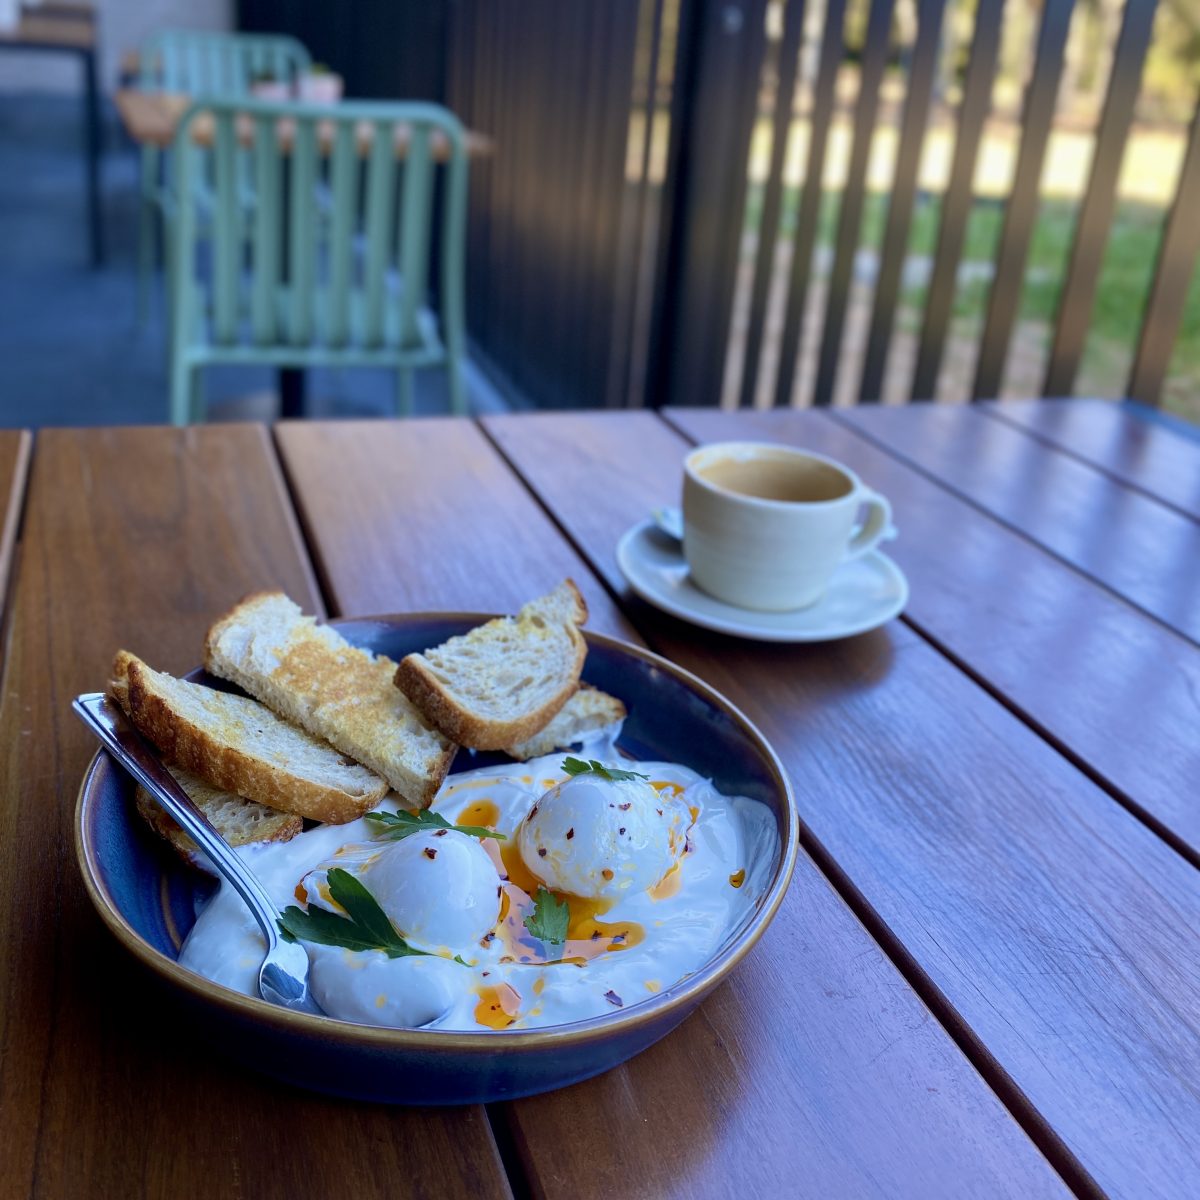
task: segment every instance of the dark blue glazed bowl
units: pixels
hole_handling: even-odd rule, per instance
[[[646,650],[591,632],[584,680],[624,700],[630,712],[619,744],[636,758],[678,761],[713,779],[721,792],[746,795],[766,803],[776,818],[779,841],[769,883],[752,918],[695,974],[645,1001],[602,1017],[537,1030],[461,1032],[383,1029],[287,1011],[221,987],[177,965],[178,950],[194,920],[196,900],[214,884],[187,867],[147,829],[135,812],[132,781],[103,753],[97,753],[83,780],[76,811],[76,852],[87,889],[102,918],[123,945],[173,988],[192,1020],[225,1054],[246,1065],[296,1085],[357,1099],[410,1104],[449,1104],[499,1101],[553,1089],[596,1075],[639,1053],[679,1024],[749,951],[776,912],[793,872],[798,838],[797,807],[780,763],[762,735],[734,706],[694,676]],[[334,622],[348,640],[394,658],[435,645],[488,619],[479,614],[416,614],[404,616]],[[481,765],[491,757],[463,753],[455,769]],[[197,670],[189,678],[224,687]]]

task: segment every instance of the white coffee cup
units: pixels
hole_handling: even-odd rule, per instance
[[[694,584],[715,597],[742,608],[764,611],[791,611],[818,603],[839,564],[871,551],[890,530],[891,510],[887,499],[865,486],[849,468],[822,455],[769,443],[731,442],[701,446],[685,458],[683,493],[684,551]]]

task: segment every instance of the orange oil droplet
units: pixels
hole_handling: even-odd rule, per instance
[[[301,905],[307,906],[308,900],[308,892],[303,882],[299,882],[294,889],[294,896]]]
[[[513,1024],[519,1014],[521,995],[507,982],[491,986],[482,986],[476,990],[480,998],[474,1012],[474,1018],[479,1025],[496,1030],[507,1028]]]
[[[471,803],[460,812],[455,823],[461,825],[480,826],[494,829],[499,819],[499,808],[493,801],[485,798]]]
[[[544,977],[539,977],[534,982],[532,990],[535,995],[540,995],[544,989],[545,983]]]
[[[657,883],[647,890],[651,900],[660,901],[675,896],[680,891],[681,879],[680,865],[677,860]]]
[[[730,885],[735,888],[740,888],[744,882],[746,873],[745,869],[741,868],[729,876]]]
[[[501,861],[501,875],[506,874],[509,881],[531,896],[535,895],[542,882],[530,870],[523,859],[516,839],[512,838],[502,843],[484,842],[486,847],[497,846]]]
[[[650,786],[660,793],[665,792],[672,796],[676,796],[682,793],[684,789],[681,785],[670,781],[660,780],[655,780],[650,782]]]

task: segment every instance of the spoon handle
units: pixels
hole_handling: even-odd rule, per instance
[[[226,841],[170,774],[156,753],[103,693],[89,693],[78,696],[71,704],[74,710],[96,735],[110,754],[149,791],[209,858],[218,871],[235,889],[252,913],[266,938],[269,952],[275,949],[279,941],[277,909],[261,885]]]

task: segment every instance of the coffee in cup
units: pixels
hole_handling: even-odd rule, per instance
[[[872,550],[890,530],[891,512],[887,499],[866,487],[850,469],[822,455],[769,443],[729,442],[699,447],[685,458],[683,494],[684,550],[694,584],[719,599],[742,608],[764,611],[788,611],[807,607],[819,601],[839,564]]]

